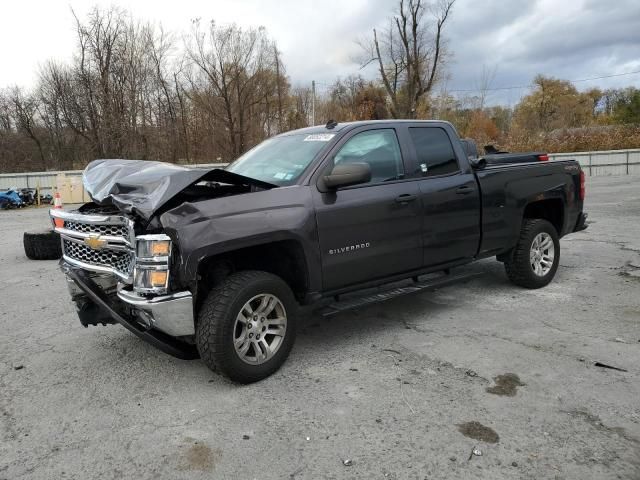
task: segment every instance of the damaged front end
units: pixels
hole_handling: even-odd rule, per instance
[[[56,230],[61,236],[63,254],[61,268],[65,274],[72,299],[76,306],[80,321],[84,326],[114,323],[119,323],[137,335],[164,351],[180,358],[192,358],[197,355],[189,340],[194,334],[193,304],[191,293],[187,291],[169,292],[169,279],[171,264],[171,240],[165,234],[136,236],[133,220],[103,208],[73,212],[52,210],[51,214]]]
[[[220,169],[193,169],[157,162],[122,160],[96,160],[89,165],[83,175],[84,186],[94,201],[73,212],[50,210],[55,231],[61,235],[63,255],[61,265],[81,322],[84,326],[119,323],[138,336],[169,354],[182,358],[193,358],[197,356],[194,345],[195,325],[192,293],[172,280],[172,268],[179,258],[177,247],[163,231],[157,218],[161,213],[184,202],[212,198],[273,187]]]

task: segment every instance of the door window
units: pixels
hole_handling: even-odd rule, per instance
[[[448,135],[444,129],[431,127],[427,128],[423,127],[410,127],[409,131],[416,151],[419,171],[424,176],[433,176],[451,174],[459,171],[458,162]]]
[[[377,183],[404,178],[404,171],[400,149],[394,129],[380,129],[378,130],[369,130],[355,135],[344,144],[334,158],[334,165],[350,163],[368,163],[371,170],[371,183]]]

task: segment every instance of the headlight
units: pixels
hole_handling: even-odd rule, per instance
[[[136,262],[134,272],[134,280],[133,284],[134,290],[140,293],[147,293],[162,294],[168,292],[169,274],[169,268],[172,246],[170,238],[166,235],[161,234],[159,235],[146,235],[138,236],[136,240]]]
[[[168,238],[156,239],[149,239],[144,237],[167,237],[164,235],[146,235],[144,236],[138,237],[137,244],[137,255],[138,259],[151,259],[159,257],[167,257],[170,255],[171,247],[171,242]]]

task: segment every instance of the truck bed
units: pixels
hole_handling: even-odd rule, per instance
[[[582,201],[580,197],[580,180],[581,170],[579,164],[574,159],[565,161],[514,163],[488,165],[482,169],[476,170],[477,180],[482,191],[481,202],[481,220],[482,240],[478,256],[488,256],[513,245],[517,241],[526,204],[544,201],[551,203],[557,213],[557,226],[560,237],[574,231],[582,211]]]

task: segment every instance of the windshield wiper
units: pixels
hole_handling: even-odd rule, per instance
[[[232,184],[251,185],[260,187],[266,189],[278,188],[279,185],[267,182],[235,173],[224,169],[217,168],[208,172],[201,180],[214,181],[218,181],[224,183]]]

